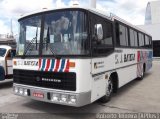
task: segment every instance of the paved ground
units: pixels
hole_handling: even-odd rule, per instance
[[[152,70],[147,73],[144,79],[145,80],[139,81],[140,80],[135,80],[120,89],[117,94],[114,95],[112,99],[109,103],[104,104],[97,102],[94,103],[83,107],[77,108],[59,105],[41,102],[32,100],[17,96],[12,93],[12,80],[8,80],[0,83],[0,112],[4,113],[42,113],[36,115],[42,117],[43,115],[47,116],[48,114],[49,112],[49,117],[69,119],[67,118],[82,118],[82,116],[86,117],[87,119],[90,118],[95,118],[95,114],[98,113],[123,113],[150,112],[155,112],[160,113],[160,94],[159,96],[160,88],[160,72],[159,74],[160,66],[160,61],[154,61]],[[32,115],[28,114],[27,115],[27,117]]]

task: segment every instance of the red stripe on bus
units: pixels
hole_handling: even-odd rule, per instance
[[[58,72],[59,66],[60,64],[60,60],[56,60],[56,66],[54,70],[54,72]]]
[[[66,68],[65,68],[64,72],[69,72],[69,60],[67,60]]]
[[[50,59],[47,59],[47,65],[45,69],[45,71],[49,71],[48,70],[50,66]]]

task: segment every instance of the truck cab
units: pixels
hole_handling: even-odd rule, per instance
[[[11,78],[13,77],[13,73],[12,60],[15,55],[16,51],[16,49],[14,49],[10,46],[6,45],[0,45],[0,81],[6,80],[4,79],[7,78]]]

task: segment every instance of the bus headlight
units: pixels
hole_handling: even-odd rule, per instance
[[[61,96],[61,102],[67,102],[67,95],[63,94]]]
[[[75,95],[71,95],[69,99],[69,103],[75,104],[76,102],[76,96]]]
[[[15,87],[14,90],[15,93],[18,93],[19,90],[18,87]]]
[[[28,92],[27,89],[24,89],[24,96],[28,96]]]
[[[20,88],[19,90],[19,94],[23,95],[23,88]]]
[[[59,101],[60,95],[58,94],[53,94],[51,102],[52,101]]]

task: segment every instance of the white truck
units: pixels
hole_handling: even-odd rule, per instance
[[[10,46],[6,45],[0,45],[0,81],[2,81],[6,79],[7,78],[11,78],[13,77],[13,73],[12,60],[15,55],[16,52],[17,51]]]

